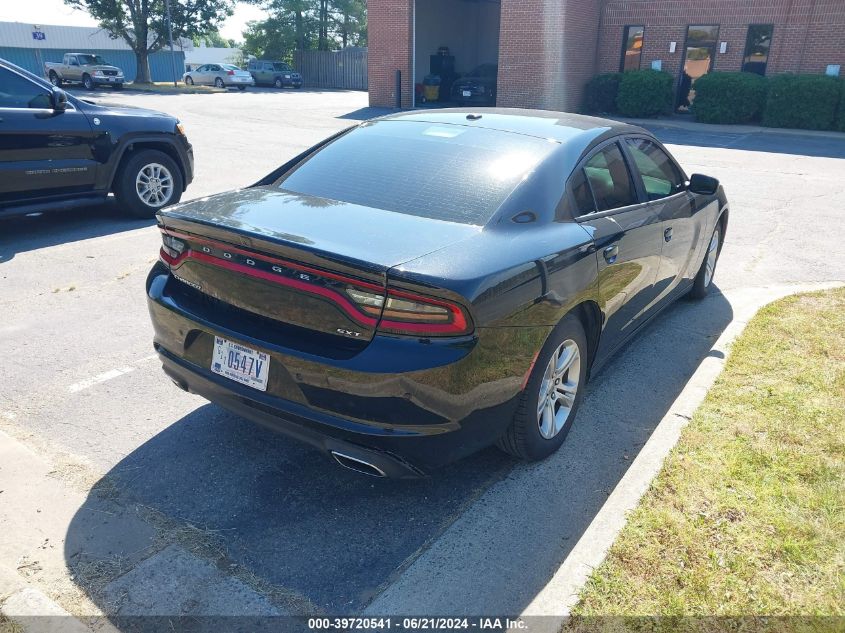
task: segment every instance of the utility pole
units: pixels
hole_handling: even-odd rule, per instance
[[[177,87],[177,77],[175,53],[173,44],[172,25],[170,7],[170,0],[165,0],[167,24],[168,28],[169,43],[171,54],[171,61],[173,80],[174,87]]]

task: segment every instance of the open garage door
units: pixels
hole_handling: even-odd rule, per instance
[[[416,107],[495,106],[497,83],[501,3],[497,0],[415,0],[413,61]]]

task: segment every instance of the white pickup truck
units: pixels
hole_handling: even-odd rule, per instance
[[[99,85],[109,85],[122,90],[124,81],[124,72],[117,67],[107,64],[101,56],[87,53],[65,53],[62,63],[49,62],[45,63],[45,75],[53,85],[59,87],[64,83],[80,83],[88,90],[92,90]]]

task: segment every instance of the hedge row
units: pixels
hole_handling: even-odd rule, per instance
[[[698,121],[709,123],[745,123],[759,120],[764,126],[845,131],[845,80],[821,75],[782,74],[767,78],[751,73],[728,72],[704,74],[693,85],[695,92],[692,111]],[[618,114],[634,117],[649,117],[671,112],[675,87],[672,76],[663,71],[643,70],[598,75],[587,85],[584,106],[585,112]]]
[[[607,73],[596,76],[586,86],[583,108],[585,112],[606,114],[615,113],[633,117],[650,117],[670,113],[672,108],[672,92],[673,80],[671,75],[667,72],[651,70],[640,70],[621,73]]]

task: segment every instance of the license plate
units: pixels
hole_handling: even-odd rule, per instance
[[[463,90],[462,93],[463,97],[471,97],[472,93],[468,90]]]
[[[244,346],[215,335],[211,366],[212,372],[261,391],[266,391],[269,369],[269,358],[267,354]]]

